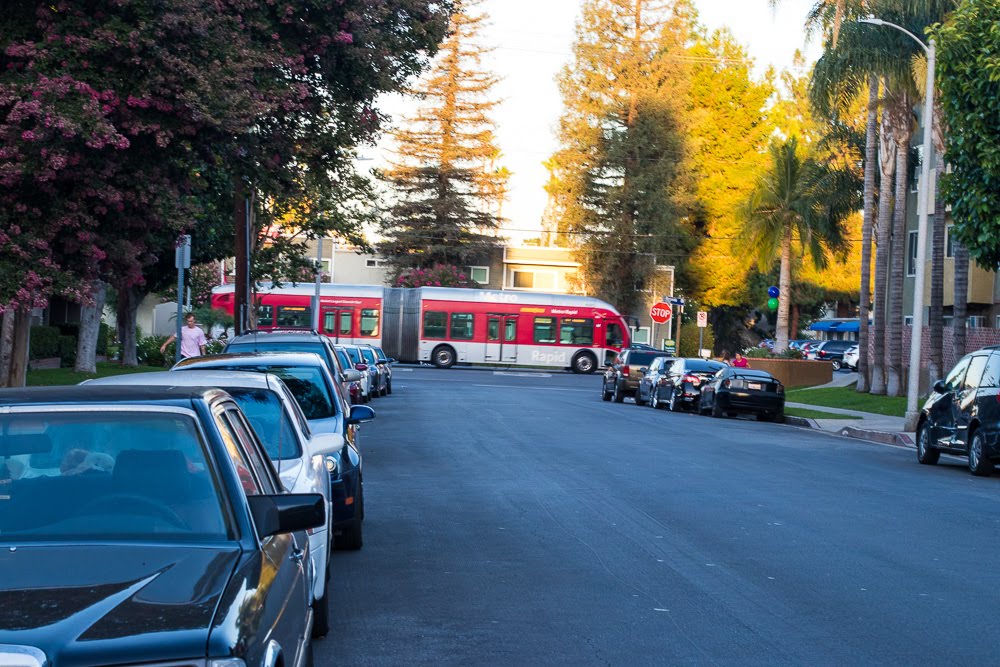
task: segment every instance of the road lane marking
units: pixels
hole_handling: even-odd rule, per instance
[[[499,376],[543,378],[551,378],[553,375],[546,373],[512,372],[504,371],[494,371],[492,375]]]
[[[538,387],[526,385],[511,385],[489,384],[474,384],[470,386],[480,387],[503,388],[536,390],[553,391],[576,392],[591,393],[592,390],[588,389],[555,388],[551,387]]]

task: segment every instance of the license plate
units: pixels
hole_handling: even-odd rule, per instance
[[[750,382],[749,384],[748,382],[748,388],[752,390],[760,390],[762,389],[762,385],[763,384],[759,383]]]

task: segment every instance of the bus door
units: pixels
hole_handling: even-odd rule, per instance
[[[339,306],[324,306],[322,309],[322,323],[321,332],[333,338],[335,342],[351,343],[353,335],[353,309]]]
[[[487,321],[486,361],[503,362],[517,362],[517,315],[497,314],[488,314]]]

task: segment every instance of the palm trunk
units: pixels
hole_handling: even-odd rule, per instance
[[[905,396],[905,386],[903,380],[903,299],[905,275],[905,260],[907,253],[906,214],[909,185],[909,158],[912,126],[908,96],[903,96],[900,102],[896,125],[897,162],[892,234],[890,274],[888,283],[889,297],[889,312],[887,332],[888,361],[887,396]],[[923,289],[923,285],[917,285],[914,289]],[[920,336],[922,332],[914,332],[913,336]],[[920,369],[909,369],[917,374]]]
[[[883,111],[880,127],[880,177],[878,220],[872,335],[873,339],[872,352],[872,364],[871,393],[882,395],[886,394],[885,337],[887,314],[887,290],[890,240],[891,234],[891,215],[892,193],[896,162],[896,148],[891,138],[891,126],[888,113]]]
[[[97,280],[93,282],[92,293],[93,304],[82,306],[78,340],[78,344],[74,371],[92,374],[96,373],[96,359],[97,343],[104,306],[106,293],[106,285],[103,281]]]
[[[861,276],[859,300],[859,347],[857,392],[868,392],[871,386],[869,372],[869,318],[871,295],[871,269],[872,237],[874,228],[877,146],[879,79],[873,76],[869,82],[869,102],[866,129],[866,145],[864,171],[864,193],[861,259]]]
[[[136,287],[127,287],[118,290],[117,319],[118,336],[121,349],[122,365],[128,367],[138,367],[136,328],[137,312],[142,296]]]
[[[789,337],[788,325],[789,321],[789,304],[791,297],[791,258],[792,230],[791,226],[787,226],[784,232],[781,249],[781,258],[779,284],[780,296],[776,327],[776,335],[774,349],[774,354],[780,354],[787,349]]]
[[[966,327],[969,275],[969,257],[968,250],[959,242],[953,238],[954,260],[954,281],[953,338],[954,352],[956,361],[966,354]]]
[[[935,205],[932,229],[931,268],[931,290],[928,321],[930,350],[929,355],[928,375],[931,385],[943,376],[943,329],[944,267],[946,213],[940,193],[945,164],[944,153],[944,128],[940,97],[934,107],[932,133],[935,150]]]

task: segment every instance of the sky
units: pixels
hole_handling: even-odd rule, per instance
[[[499,147],[503,155],[501,164],[510,170],[509,196],[504,208],[508,236],[514,243],[538,236],[547,198],[543,188],[548,176],[542,164],[557,148],[555,131],[562,108],[555,78],[559,71],[570,59],[575,24],[583,0],[485,0],[480,7],[490,16],[490,26],[483,31],[482,41],[496,49],[483,63],[501,79],[495,90],[496,97],[502,101],[493,114]],[[779,70],[791,67],[796,50],[802,50],[809,63],[819,56],[818,39],[807,45],[803,26],[807,12],[815,0],[782,0],[779,11],[772,11],[767,0],[694,0],[702,24],[711,30],[728,27],[755,61],[757,71],[763,73],[770,65]],[[383,100],[382,107],[396,123],[411,103],[396,97]],[[376,166],[384,162],[388,142],[384,141],[371,155]]]

